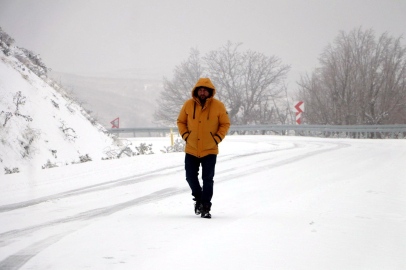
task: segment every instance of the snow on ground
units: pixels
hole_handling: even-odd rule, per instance
[[[40,171],[31,176],[23,173],[5,176],[0,191],[0,269],[273,269],[406,269],[406,185],[405,180],[406,140],[363,140],[268,136],[229,136],[221,143],[216,170],[212,213],[213,217],[210,221],[194,215],[192,198],[186,182],[183,163],[184,153],[163,154],[158,150],[169,143],[169,138],[133,138],[133,143],[153,143],[156,154],[117,160],[98,161]]]

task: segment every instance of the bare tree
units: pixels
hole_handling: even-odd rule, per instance
[[[191,91],[195,85],[199,78],[203,77],[204,69],[201,63],[200,54],[197,49],[191,49],[189,58],[174,69],[174,78],[171,80],[164,78],[164,90],[160,95],[158,102],[159,108],[154,115],[154,119],[164,124],[175,125],[179,112],[185,101],[191,98]]]
[[[300,88],[299,99],[306,101],[306,117],[310,124],[374,124],[405,123],[404,115],[406,111],[406,47],[401,45],[400,38],[394,38],[385,33],[376,40],[373,30],[364,31],[360,28],[347,33],[341,31],[334,43],[329,45],[322,53],[320,59],[320,68],[316,69],[311,76],[303,76],[299,84]]]
[[[243,102],[243,75],[242,77],[243,69],[243,56],[238,50],[241,43],[234,44],[229,41],[226,45],[217,50],[209,52],[204,58],[210,78],[216,87],[218,98],[224,103],[227,108],[230,119],[233,124],[238,123],[237,119],[237,115],[239,112]]]
[[[271,112],[268,106],[268,99],[279,97],[281,90],[280,85],[291,67],[282,64],[280,59],[275,56],[268,57],[263,54],[249,50],[245,52],[239,52],[240,43],[233,44],[230,40],[226,45],[215,51],[211,51],[204,59],[209,75],[216,87],[219,98],[226,106],[229,110],[229,116],[233,124],[253,124],[262,122]],[[263,119],[261,121],[261,114]]]
[[[273,120],[273,123],[286,124],[294,124],[296,119],[294,118],[295,113],[292,108],[293,104],[294,103],[289,100],[288,90],[287,92],[287,86],[283,83],[282,89],[283,95],[284,93],[284,98],[272,98],[272,101],[274,105],[276,112],[275,114],[276,120]]]
[[[200,77],[209,77],[212,81],[216,88],[216,97],[224,103],[228,111],[230,119],[233,124],[242,124],[271,123],[276,119],[273,114],[274,110],[270,101],[279,98],[282,90],[282,83],[290,67],[282,64],[280,59],[274,56],[268,57],[261,53],[251,51],[239,52],[240,43],[233,43],[229,41],[226,45],[216,50],[211,51],[201,59],[197,50],[193,48],[188,59],[175,68],[173,80],[164,79],[164,91],[161,95],[159,102],[159,109],[155,114],[155,119],[161,121],[166,124],[174,123],[184,102],[191,97],[191,90]]]
[[[291,67],[282,64],[280,59],[274,56],[268,57],[261,53],[255,52],[249,50],[243,54],[243,70],[242,74],[243,80],[243,97],[242,110],[243,114],[241,123],[246,124],[265,124],[275,122],[266,118],[266,112],[272,112],[269,108],[268,100],[280,99],[283,91],[281,84],[286,75]],[[264,117],[257,117],[255,113],[257,111],[265,111]]]

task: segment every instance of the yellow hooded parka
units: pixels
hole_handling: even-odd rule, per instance
[[[181,136],[186,142],[185,152],[192,155],[200,158],[210,154],[218,154],[218,145],[224,138],[230,126],[230,121],[224,104],[220,101],[214,98],[216,90],[209,78],[201,78],[198,81],[192,91],[192,98],[186,101],[181,110],[177,120],[177,125]],[[200,87],[204,87],[212,89],[212,93],[206,100],[203,108],[197,95],[197,89]]]

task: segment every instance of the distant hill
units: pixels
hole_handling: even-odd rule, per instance
[[[155,79],[146,79],[124,78],[117,76],[115,78],[82,76],[52,71],[49,76],[62,85],[65,89],[69,89],[83,104],[86,109],[91,110],[101,124],[108,128],[112,127],[110,122],[120,116],[120,127],[151,127],[155,126],[153,116],[157,106],[157,100],[163,88],[163,82]]]

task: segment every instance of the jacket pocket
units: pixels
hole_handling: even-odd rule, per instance
[[[218,144],[218,143],[215,139],[211,131],[210,133],[213,139],[216,144],[217,146]]]
[[[191,133],[191,131],[189,132],[190,131],[184,133],[184,134],[188,133],[188,134],[184,140],[185,140],[186,143],[187,141],[187,140],[189,137]]]

